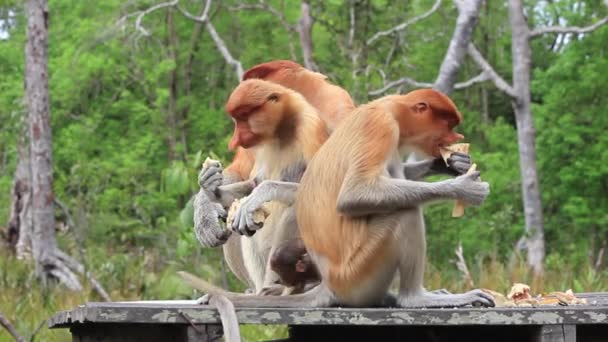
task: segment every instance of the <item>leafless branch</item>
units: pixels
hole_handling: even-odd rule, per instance
[[[429,88],[433,87],[433,83],[424,82],[420,82],[407,77],[405,77],[400,79],[390,82],[382,88],[373,91],[367,92],[371,96],[376,96],[384,94],[387,91],[392,88],[397,87],[404,85],[408,85],[413,87],[422,88]],[[466,81],[457,83],[454,85],[454,89],[461,90],[472,86],[478,83],[484,82],[490,80],[490,78],[485,71],[481,73],[470,79]],[[378,69],[378,72],[384,77],[382,70]]]
[[[454,89],[460,90],[463,89],[470,87],[478,83],[484,82],[490,79],[486,72],[481,72],[481,73],[474,77],[466,81],[457,83],[454,85]]]
[[[355,8],[354,4],[355,4],[354,0],[350,2],[349,12],[350,24],[348,40],[348,47],[352,49],[353,44],[355,35],[356,23],[356,17]]]
[[[570,27],[552,26],[548,27],[537,28],[529,32],[529,38],[531,39],[535,38],[544,34],[552,33],[563,34],[570,33],[581,34],[591,32],[595,30],[608,22],[608,17],[604,17],[604,18],[593,24],[588,26],[582,27],[578,27],[574,26]]]
[[[515,90],[501,77],[496,72],[493,68],[485,59],[477,49],[472,42],[468,46],[468,53],[487,76],[495,85],[498,89],[504,92],[511,97],[515,99],[516,95]]]
[[[163,8],[172,7],[176,6],[178,4],[179,0],[175,0],[168,2],[160,3],[149,8],[143,11],[139,12],[135,22],[136,29],[141,32],[144,36],[149,36],[150,34],[141,24],[141,22],[144,16]]]
[[[470,42],[474,30],[477,24],[477,20],[483,0],[470,0],[464,1],[458,0],[454,0],[454,3],[458,9],[458,15],[454,31],[447,50],[439,70],[438,75],[434,83],[434,88],[448,95],[453,91],[460,67],[464,60],[467,53],[467,47]]]
[[[188,12],[184,9],[178,4],[176,6],[178,10],[181,14],[187,18],[196,22],[202,23],[206,23],[208,19],[208,15],[211,3],[211,0],[206,0],[204,8],[202,13],[200,16],[196,16]]]
[[[0,325],[5,328],[14,339],[19,342],[24,342],[25,340],[17,331],[10,321],[0,312]]]
[[[377,96],[383,94],[390,89],[396,87],[403,85],[407,85],[420,88],[431,88],[434,84],[425,82],[420,82],[408,77],[404,77],[397,80],[390,82],[383,87],[379,89],[368,92],[369,96]]]
[[[237,76],[240,81],[243,77],[244,71],[242,65],[240,61],[234,58],[228,49],[225,42],[219,35],[210,20],[206,22],[206,27],[216,46],[228,64],[234,67]]]
[[[106,301],[111,301],[110,297],[103,287],[92,274],[85,269],[83,265],[79,263],[67,254],[60,250],[56,250],[55,253],[56,258],[58,259],[68,267],[76,272],[83,274],[91,284],[94,290]]]
[[[297,29],[295,25],[290,24],[286,18],[283,12],[277,9],[270,4],[264,0],[258,0],[258,3],[241,3],[235,6],[229,7],[229,10],[233,11],[246,10],[260,10],[268,12],[277,18],[290,37],[288,44],[290,55],[293,60],[297,60],[295,49],[293,42],[293,34],[297,33]]]
[[[302,49],[304,63],[305,67],[309,69],[315,71],[320,70],[314,60],[313,55],[312,26],[314,22],[311,13],[310,2],[302,0],[301,3],[301,12],[300,17],[298,21],[298,32],[300,37],[300,41]]]
[[[397,32],[404,30],[409,26],[415,23],[428,17],[436,11],[439,7],[441,3],[441,0],[436,0],[433,6],[426,12],[420,15],[410,19],[409,20],[394,27],[388,30],[378,32],[366,41],[367,46],[372,44],[381,37],[391,35]]]
[[[455,251],[457,258],[456,264],[458,269],[463,273],[463,278],[469,288],[474,288],[474,284],[463,254],[463,248],[461,242],[459,242],[458,246]]]
[[[243,10],[261,10],[266,11],[272,14],[280,21],[282,25],[287,31],[295,33],[297,31],[295,26],[289,23],[283,13],[275,8],[264,0],[258,0],[258,4],[239,4],[235,6],[230,7],[229,9],[234,11]]]

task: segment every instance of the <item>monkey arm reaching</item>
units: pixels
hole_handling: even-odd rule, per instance
[[[430,201],[460,199],[473,205],[478,205],[482,203],[489,193],[489,183],[477,181],[480,172],[476,172],[452,179],[431,183],[384,177],[382,176],[374,180],[367,180],[355,176],[347,179],[339,194],[337,206],[338,211],[349,216],[361,216],[394,212],[403,209],[413,208]]]
[[[403,171],[405,175],[405,178],[412,180],[419,180],[425,177],[436,174],[443,174],[453,176],[457,176],[465,173],[470,168],[472,164],[470,156],[467,154],[459,152],[454,152],[447,160],[447,164],[442,158],[438,158],[419,161],[409,162],[403,163]]]
[[[254,213],[261,208],[264,203],[271,201],[277,201],[289,206],[293,205],[298,187],[298,183],[281,181],[265,180],[255,187],[251,193],[240,205],[236,212],[231,226],[228,228],[242,235],[249,235],[251,231],[260,229],[262,226],[254,221]]]

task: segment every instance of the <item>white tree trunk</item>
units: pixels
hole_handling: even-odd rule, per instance
[[[301,3],[301,14],[298,23],[298,31],[300,39],[303,55],[304,66],[309,69],[315,71],[320,70],[314,61],[313,54],[314,49],[313,46],[312,35],[312,31],[313,19],[310,13],[311,12],[310,5],[309,1],[303,0]]]
[[[31,214],[31,178],[30,151],[29,140],[25,137],[30,134],[24,134],[24,137],[20,138],[18,149],[19,160],[15,171],[13,183],[11,212],[8,226],[10,231],[17,235],[17,239],[15,247],[16,255],[18,259],[29,259],[31,256],[32,215]]]
[[[527,250],[527,260],[536,275],[542,274],[545,253],[543,217],[536,162],[535,132],[531,109],[530,81],[531,53],[529,42],[529,28],[525,18],[521,0],[509,0],[509,16],[512,32],[513,86],[515,93],[513,104],[517,126],[520,166],[522,181],[522,192],[525,220],[526,237],[522,238],[523,244]]]
[[[465,57],[467,53],[467,47],[471,41],[472,35],[477,23],[479,14],[483,0],[453,0],[459,12],[454,32],[447,51],[434,84],[434,88],[446,94],[450,94],[454,89],[458,73]]]
[[[36,265],[36,274],[44,280],[50,275],[49,271],[53,266],[53,254],[56,248],[56,242],[54,232],[54,216],[53,207],[54,199],[52,187],[53,180],[52,167],[52,154],[48,83],[48,5],[46,0],[29,0],[25,3],[27,22],[27,41],[25,51],[25,88],[29,121],[30,154],[32,181],[32,195],[31,202],[33,227],[32,242],[32,250]]]

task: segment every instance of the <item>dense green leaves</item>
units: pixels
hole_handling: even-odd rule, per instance
[[[202,162],[211,152],[226,163],[231,158],[226,146],[232,127],[222,107],[237,80],[233,68],[227,65],[203,26],[184,17],[178,12],[165,9],[148,14],[140,21],[149,36],[136,29],[136,13],[159,2],[109,0],[97,3],[50,0],[50,81],[56,196],[69,206],[87,251],[87,260],[103,282],[120,297],[168,298],[191,295],[173,278],[175,269],[193,269],[210,277],[218,277],[220,250],[201,250],[191,230],[192,214],[191,195],[197,191],[196,176]],[[546,221],[547,267],[591,265],[608,239],[608,94],[608,26],[595,32],[579,36],[548,35],[533,41],[533,112],[537,134],[538,166]],[[349,1],[311,1],[316,21],[313,32],[315,61],[332,81],[348,89],[360,104],[371,99],[368,92],[404,76],[425,82],[434,81],[453,30],[457,10],[446,0],[436,13],[398,33],[384,37],[367,46],[367,39],[431,8],[435,0],[401,1],[354,1],[355,23],[350,22]],[[459,276],[452,263],[456,246],[462,241],[466,257],[480,265],[506,263],[512,257],[515,244],[524,232],[516,135],[510,100],[488,82],[452,94],[465,117],[461,130],[472,144],[472,153],[484,180],[490,181],[492,194],[480,208],[468,208],[463,219],[450,218],[451,202],[426,208],[429,259],[434,268]],[[23,86],[24,19],[20,2],[0,2],[0,21],[7,38],[0,38],[0,208],[0,222],[7,222],[12,174],[17,160],[16,144],[21,134]],[[261,9],[235,10],[236,1],[215,1],[210,13],[213,23],[234,56],[246,67],[265,61],[293,57],[302,62],[297,31],[286,31],[279,18]],[[508,82],[511,71],[511,49],[506,4],[487,0],[473,38],[482,53]],[[530,25],[545,26],[560,24],[585,25],[607,14],[601,1],[560,1],[527,3]],[[298,23],[300,1],[274,0],[268,2],[283,13],[289,26]],[[468,60],[460,71],[460,81],[476,76],[480,71]],[[587,290],[599,275],[591,270],[579,279],[578,288]],[[201,13],[200,2],[182,0],[181,5],[193,14]],[[60,242],[74,253],[73,235],[61,235]]]

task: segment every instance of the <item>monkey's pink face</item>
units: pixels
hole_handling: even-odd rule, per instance
[[[456,142],[464,138],[464,136],[453,131],[457,123],[454,118],[436,114],[425,104],[418,104],[408,118],[401,120],[401,131],[406,143],[426,154],[433,157],[441,157],[440,149]]]
[[[261,106],[253,109],[244,110],[230,115],[235,125],[235,130],[229,144],[230,150],[240,146],[246,149],[251,148],[262,143],[267,139],[273,136],[279,119],[277,114],[278,110],[274,107],[279,107],[274,103],[266,103]]]

